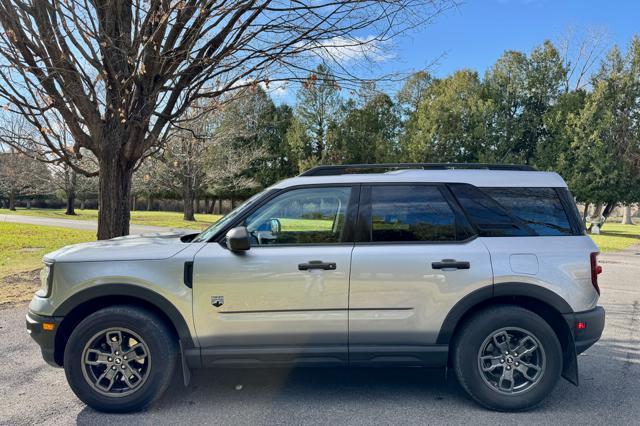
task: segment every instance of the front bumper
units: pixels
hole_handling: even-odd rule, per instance
[[[55,355],[55,350],[56,336],[63,317],[57,317],[41,316],[29,311],[26,316],[26,327],[29,334],[36,342],[40,346],[43,358],[49,364],[53,366],[60,367],[61,363],[56,362]],[[45,324],[53,325],[51,330],[45,329],[44,323]]]
[[[603,307],[599,306],[589,311],[577,312],[565,315],[565,319],[571,328],[574,338],[576,354],[584,352],[599,340],[603,331],[605,323],[605,311]]]

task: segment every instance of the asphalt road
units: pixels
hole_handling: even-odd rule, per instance
[[[59,227],[82,230],[97,231],[97,222],[88,220],[64,219],[53,218],[33,216],[27,216],[0,214],[0,222],[22,223],[25,224],[51,226]],[[158,232],[184,231],[189,232],[196,232],[192,230],[180,228],[172,228],[156,226],[130,224],[130,234],[138,234]]]
[[[602,340],[579,358],[581,384],[578,388],[562,380],[546,401],[532,412],[514,414],[490,412],[477,406],[466,397],[454,379],[445,380],[443,372],[414,369],[358,369],[220,370],[195,371],[191,386],[184,388],[177,377],[168,393],[147,412],[128,415],[107,415],[96,412],[78,401],[67,386],[63,371],[47,366],[41,358],[36,345],[24,331],[25,306],[0,310],[0,424],[130,424],[377,424],[555,424],[640,424],[640,287],[640,248],[601,257],[605,273],[601,276],[602,303],[607,310],[607,323]]]

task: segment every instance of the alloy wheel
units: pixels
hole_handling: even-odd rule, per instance
[[[546,359],[544,349],[539,340],[534,334],[521,328],[509,327],[496,330],[487,337],[481,346],[478,355],[478,366],[481,375],[486,384],[499,393],[511,395],[528,391],[539,383],[544,374],[546,366]]]
[[[82,355],[82,372],[87,383],[96,391],[101,394],[112,397],[120,397],[128,395],[134,392],[142,386],[148,378],[151,367],[151,358],[149,348],[140,336],[128,329],[122,328],[109,328],[94,335],[85,346]]]

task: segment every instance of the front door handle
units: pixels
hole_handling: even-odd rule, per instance
[[[457,261],[453,259],[444,259],[439,262],[431,262],[432,269],[470,269],[470,262],[466,261]]]
[[[317,260],[313,260],[306,263],[302,263],[297,266],[300,271],[306,271],[314,269],[325,270],[336,270],[336,263],[332,262],[324,262]]]

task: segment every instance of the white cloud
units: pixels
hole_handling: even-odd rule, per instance
[[[261,87],[274,98],[282,99],[287,95],[288,91],[288,86],[286,81],[275,81],[268,84],[268,85],[263,82],[259,83]]]
[[[265,92],[269,93],[272,97],[276,98],[281,99],[285,98],[288,92],[288,81],[270,81],[268,84],[263,81],[257,83]],[[234,82],[230,87],[230,91],[240,88],[245,88],[255,83],[256,80],[245,78],[241,78]],[[223,85],[219,85],[218,91],[226,87]]]
[[[331,60],[343,64],[363,60],[367,60],[375,62],[384,62],[393,58],[395,56],[389,52],[388,45],[375,38],[374,36],[363,37],[349,37],[337,36],[332,38],[314,43],[310,48],[310,51],[325,60]]]

